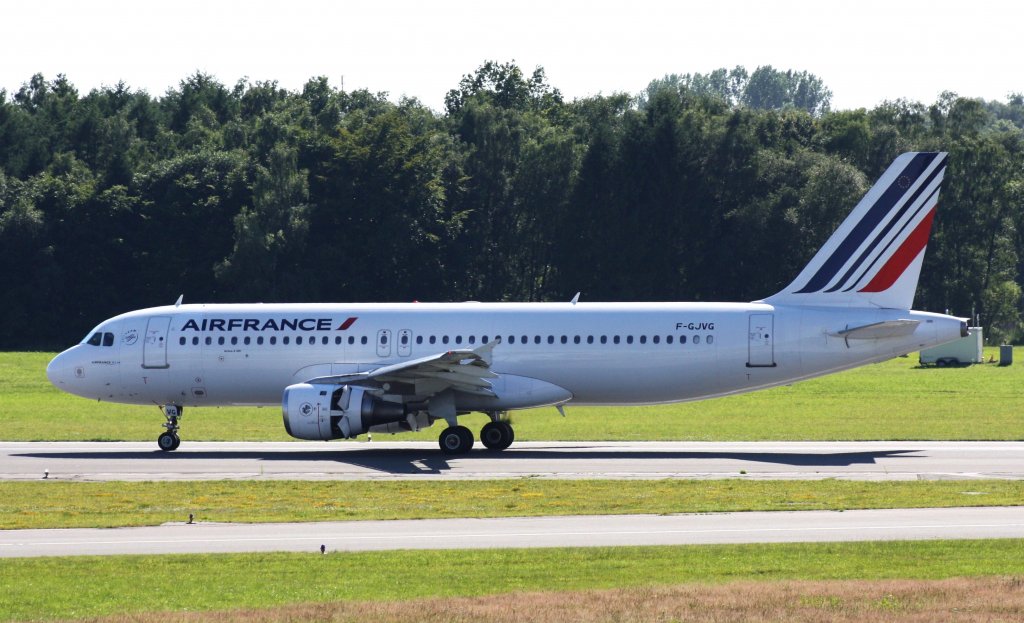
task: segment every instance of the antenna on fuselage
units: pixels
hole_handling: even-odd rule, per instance
[[[174,305],[174,307],[178,307],[182,304],[183,298],[183,294],[180,294],[176,301]]]
[[[574,297],[570,301],[572,305],[576,305],[579,300],[581,293],[582,292],[577,292]]]

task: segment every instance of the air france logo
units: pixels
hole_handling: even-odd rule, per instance
[[[334,323],[332,318],[207,318],[199,319],[189,318],[182,327],[182,331],[241,331],[245,332],[280,331],[331,331]],[[350,317],[340,323],[336,330],[341,331],[349,329],[359,317]]]

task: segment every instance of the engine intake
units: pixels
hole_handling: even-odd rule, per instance
[[[289,386],[284,391],[282,401],[282,413],[284,425],[288,434],[296,438],[310,440],[325,440],[343,438],[351,438],[368,431],[373,427],[384,426],[407,419],[408,412],[404,404],[380,400],[361,387],[301,383]]]

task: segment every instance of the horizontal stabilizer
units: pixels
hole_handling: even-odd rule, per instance
[[[853,328],[848,328],[835,332],[829,332],[830,336],[848,339],[882,339],[908,336],[914,332],[920,323],[916,320],[900,319],[874,323]]]

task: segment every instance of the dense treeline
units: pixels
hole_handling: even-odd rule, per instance
[[[382,94],[334,90],[323,77],[311,80],[297,93],[268,82],[225,84],[196,73],[159,98],[120,84],[81,95],[66,78],[34,76],[15,94],[0,91],[0,313],[0,348],[58,347],[78,339],[95,323],[124,310],[173,302],[180,292],[191,302],[278,301],[565,300],[581,290],[585,300],[753,300],[784,286],[896,155],[907,150],[947,150],[952,154],[915,307],[967,315],[974,308],[1000,336],[1015,337],[1020,317],[1024,219],[1024,97],[991,103],[945,94],[932,105],[896,100],[869,110],[830,111],[830,91],[814,75],[766,67],[664,77],[636,97],[621,94],[566,101],[539,68],[529,76],[513,64],[486,63],[449,92],[442,115],[411,98],[392,103]]]

